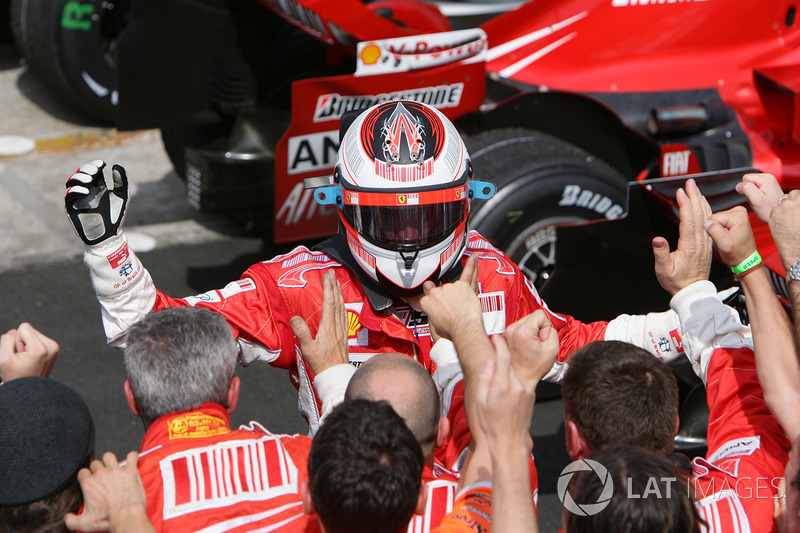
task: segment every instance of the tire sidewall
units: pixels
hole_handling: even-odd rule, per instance
[[[113,122],[115,118],[115,107],[117,99],[115,59],[108,52],[101,25],[110,23],[108,5],[118,10],[115,15],[123,18],[113,20],[114,25],[127,15],[128,4],[123,0],[107,5],[99,0],[12,0],[11,11],[15,40],[28,65],[29,69],[42,79],[57,93],[84,112],[103,121]]]
[[[91,107],[95,107],[102,116],[113,116],[117,98],[114,59],[107,56],[100,27],[102,4],[100,0],[64,0],[53,3],[61,7],[56,11],[55,30],[57,34],[56,41],[59,47],[64,77],[75,90],[81,100],[86,101]]]
[[[614,180],[593,171],[589,165],[559,164],[533,169],[523,177],[499,187],[497,192],[492,199],[473,206],[473,220],[471,227],[492,241],[496,246],[513,256],[515,250],[508,248],[519,236],[535,226],[541,227],[546,226],[548,220],[590,221],[600,219],[614,219],[624,215],[627,209],[627,198],[623,189]]]
[[[494,198],[484,201],[475,201],[471,208],[470,226],[507,254],[540,290],[557,268],[555,226],[576,224],[601,219],[616,219],[627,213],[628,183],[619,172],[577,147],[547,134],[520,128],[510,128],[485,131],[467,140],[476,179],[493,179],[497,188]]]

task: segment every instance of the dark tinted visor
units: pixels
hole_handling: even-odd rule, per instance
[[[406,249],[411,246],[424,247],[437,243],[454,231],[465,219],[467,215],[468,204],[466,200],[424,205],[388,206],[348,205],[342,206],[342,213],[345,219],[358,233],[374,244],[389,249]]]

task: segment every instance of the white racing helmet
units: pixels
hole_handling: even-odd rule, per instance
[[[490,198],[494,192],[494,184],[472,180],[471,162],[465,146],[454,125],[438,110],[422,103],[406,100],[392,100],[374,106],[361,113],[348,128],[341,141],[331,185],[315,190],[315,199],[322,204],[336,204],[347,243],[358,265],[374,280],[395,293],[418,290],[426,279],[438,280],[459,260],[466,246],[468,214],[472,198]]]

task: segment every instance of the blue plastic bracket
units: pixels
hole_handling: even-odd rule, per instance
[[[341,188],[338,186],[329,186],[327,187],[321,187],[314,190],[314,200],[320,205],[337,205],[338,207],[342,207],[344,202]]]
[[[471,198],[476,199],[490,199],[495,194],[496,188],[493,183],[489,182],[474,180],[470,180],[468,183],[470,195]]]

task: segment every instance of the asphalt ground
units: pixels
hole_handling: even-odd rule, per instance
[[[119,458],[139,446],[144,432],[140,420],[128,410],[122,391],[124,376],[121,352],[106,345],[99,310],[81,255],[83,247],[66,220],[63,208],[64,181],[82,164],[97,158],[126,166],[130,182],[131,198],[125,225],[128,234],[144,245],[137,252],[161,291],[174,296],[186,296],[221,287],[239,276],[250,264],[275,255],[271,244],[242,235],[238,228],[223,217],[198,214],[185,203],[182,181],[175,175],[165,154],[157,131],[119,132],[73,111],[26,69],[12,45],[0,44],[0,149],[5,136],[20,136],[34,141],[35,149],[24,154],[0,156],[0,328],[3,332],[27,321],[60,343],[61,351],[51,377],[71,385],[85,398],[96,423],[96,452],[113,451]],[[297,395],[285,372],[258,363],[236,371],[242,380],[241,399],[232,417],[234,425],[256,420],[277,433],[305,433],[308,427],[297,411]],[[565,451],[561,406],[556,399],[537,402],[532,427],[540,487],[539,504],[540,528],[546,532],[559,530],[561,506],[555,493],[559,473],[569,461]]]

